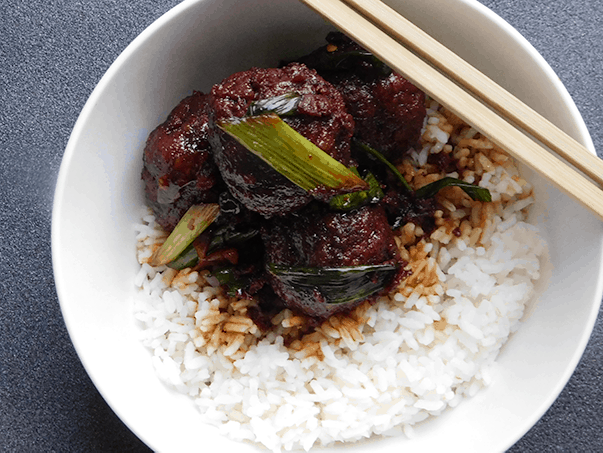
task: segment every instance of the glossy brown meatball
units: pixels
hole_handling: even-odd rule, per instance
[[[158,223],[168,231],[172,230],[182,216],[190,206],[196,203],[216,201],[218,193],[214,189],[220,178],[212,157],[208,139],[208,96],[195,91],[191,96],[184,98],[171,112],[165,122],[152,131],[147,140],[144,152],[142,178],[145,183],[145,192],[148,204],[153,209]]]
[[[399,264],[400,258],[391,227],[389,226],[385,212],[380,206],[370,205],[350,212],[331,212],[312,206],[303,210],[299,214],[276,220],[263,233],[267,263],[294,267],[335,268],[346,266],[352,266],[382,264]],[[280,296],[289,308],[302,312],[314,318],[325,319],[333,314],[348,311],[361,303],[365,299],[345,304],[329,304],[318,288],[311,291],[302,291],[289,285],[285,279],[270,275],[271,284],[276,294]],[[398,270],[391,273],[390,283],[400,274]]]
[[[300,59],[310,67],[313,67],[342,93],[348,110],[355,119],[355,137],[381,152],[393,161],[399,158],[418,142],[426,113],[424,93],[402,76],[393,72],[360,46],[341,33],[335,32],[327,36],[327,45]]]
[[[244,116],[252,102],[294,92],[303,96],[295,114],[284,119],[291,127],[333,157],[346,165],[351,165],[350,142],[354,127],[353,119],[347,112],[341,94],[314,71],[302,65],[294,63],[282,68],[261,69],[257,68],[234,74],[212,88],[210,101],[211,113],[210,121],[212,125],[220,121]],[[311,200],[311,196],[274,170],[217,127],[211,127],[210,138],[216,163],[231,193],[249,209],[267,217],[284,215],[302,207]]]

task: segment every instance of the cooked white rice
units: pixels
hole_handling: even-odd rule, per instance
[[[154,268],[145,263],[166,236],[147,212],[138,228],[138,257],[141,267],[134,283],[141,288],[134,307],[136,319],[140,321],[142,342],[153,352],[152,360],[158,377],[168,385],[190,396],[205,419],[233,439],[254,441],[273,451],[305,449],[340,441],[353,441],[376,435],[412,434],[413,425],[457,405],[490,383],[492,367],[502,345],[517,328],[539,274],[539,261],[547,248],[536,227],[525,222],[527,208],[533,201],[530,184],[520,178],[513,161],[484,138],[431,103],[423,137],[423,146],[402,170],[414,186],[431,177],[416,172],[416,167],[426,164],[429,153],[447,152],[470,160],[463,174],[457,176],[492,190],[493,203],[481,204],[452,189],[438,197],[445,210],[438,212],[438,227],[426,241],[421,230],[411,223],[401,228],[396,240],[413,273],[401,286],[372,306],[366,303],[348,317],[332,317],[310,335],[296,339],[295,334],[302,320],[286,309],[273,319],[274,331],[264,336],[245,314],[252,301],[229,299],[207,273]],[[446,145],[452,133],[454,146]]]

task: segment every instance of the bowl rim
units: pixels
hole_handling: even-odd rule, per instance
[[[89,371],[88,360],[84,352],[72,336],[73,329],[72,324],[73,320],[64,305],[65,290],[68,280],[61,266],[62,256],[58,235],[61,225],[60,215],[64,208],[63,200],[66,189],[66,179],[77,144],[84,132],[84,125],[107,86],[124,62],[128,60],[147,39],[172,20],[176,20],[198,4],[207,0],[184,0],[156,19],[131,41],[107,69],[93,90],[81,111],[70,135],[60,166],[55,189],[51,219],[51,239],[52,261],[55,285],[64,321],[77,354],[92,382],[110,407],[139,438],[149,445],[145,435],[139,432],[129,421],[121,418],[120,411]],[[517,30],[493,11],[476,0],[456,0],[459,4],[463,4],[494,22],[519,45],[524,48],[531,58],[540,68],[557,90],[579,132],[579,137],[574,137],[592,153],[596,155],[594,144],[583,119],[569,92],[551,67],[531,43]],[[534,412],[529,421],[522,424],[526,428],[506,446],[509,448],[531,429],[555,401],[571,377],[584,353],[597,319],[603,294],[603,269],[596,283],[596,292],[599,296],[599,301],[592,304],[587,324],[577,344],[574,354],[563,375],[558,377],[555,391],[551,393]]]

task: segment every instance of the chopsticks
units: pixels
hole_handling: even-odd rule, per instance
[[[478,130],[511,155],[540,173],[552,183],[581,203],[603,220],[603,161],[529,107],[379,0],[300,0],[405,77],[455,114]],[[583,173],[578,172],[550,151],[554,151]]]

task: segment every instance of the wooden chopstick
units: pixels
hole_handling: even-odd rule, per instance
[[[366,11],[370,19],[375,20],[386,30],[395,29],[397,35],[403,35],[409,28],[412,32],[400,40],[413,42],[412,47],[419,49],[423,58],[434,61],[438,61],[437,65],[455,69],[453,78],[463,80],[462,84],[472,88],[477,86],[478,98],[489,98],[488,94],[494,85],[497,94],[488,102],[491,108],[409,50],[350,6],[339,0],[300,0],[371,52],[466,122],[470,124],[507,152],[540,173],[555,185],[603,219],[603,193],[597,185],[542,146],[501,116],[512,111],[511,121],[534,134],[535,138],[553,149],[594,180],[603,184],[603,163],[577,142],[473,68],[467,71],[468,64],[456,56],[451,59],[449,50],[441,51],[442,45],[434,46],[432,37],[426,40],[424,32],[417,32],[416,26],[408,27],[408,21],[389,8],[384,8],[371,0],[345,0]],[[465,71],[471,72],[471,77],[464,81]]]
[[[551,149],[603,187],[603,160],[589,152],[586,148],[503,88],[415,25],[379,0],[343,0],[369,18],[377,25],[421,57],[443,72],[512,122]]]

